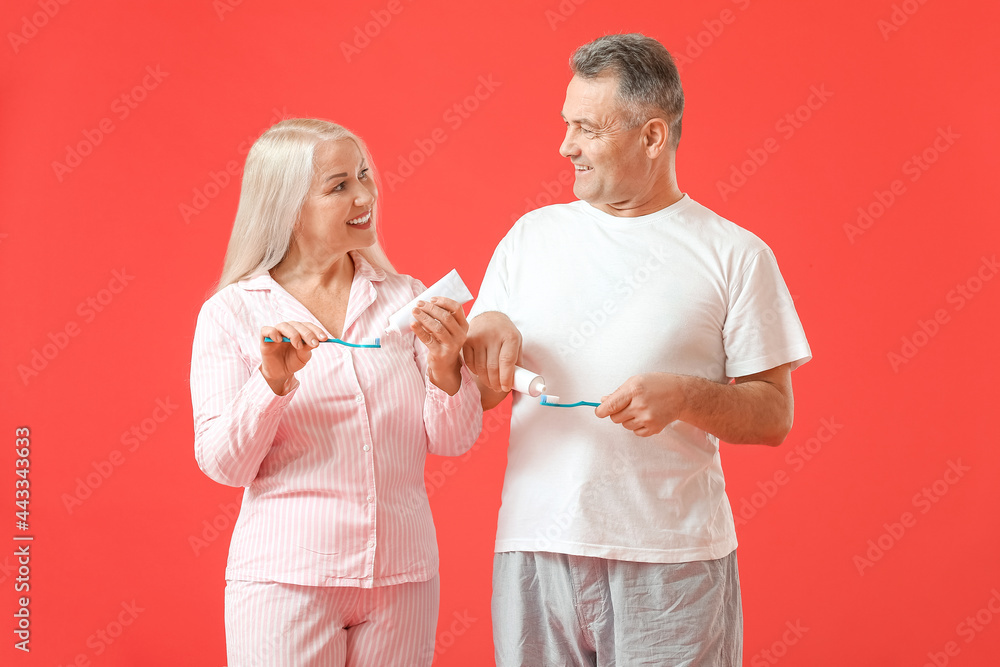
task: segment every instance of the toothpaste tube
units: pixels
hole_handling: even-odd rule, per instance
[[[513,389],[519,392],[535,397],[545,393],[546,389],[544,378],[530,371],[519,366],[515,366],[514,383]]]
[[[472,300],[473,296],[455,269],[447,274],[395,313],[389,319],[389,324],[385,330],[385,334],[398,333],[409,329],[410,324],[415,321],[412,312],[418,301],[426,301],[435,296],[450,298],[462,304]]]

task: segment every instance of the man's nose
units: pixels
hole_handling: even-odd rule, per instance
[[[567,158],[579,154],[579,150],[572,132],[572,128],[567,128],[567,130],[563,140],[559,148],[559,151],[562,156]]]

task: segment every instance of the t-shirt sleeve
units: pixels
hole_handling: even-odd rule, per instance
[[[723,340],[726,357],[726,374],[730,377],[740,377],[768,370],[789,362],[793,370],[811,359],[811,352],[790,294],[778,268],[776,260],[770,249],[765,247],[753,257],[731,289],[730,303],[723,330]]]
[[[486,270],[480,289],[469,315],[470,320],[481,313],[495,311],[508,314],[509,300],[508,259],[509,236],[503,239],[497,247]]]

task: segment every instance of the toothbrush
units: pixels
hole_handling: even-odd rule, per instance
[[[573,407],[584,406],[598,407],[600,403],[585,401],[580,401],[573,403],[559,403],[560,400],[558,396],[550,395],[542,395],[540,401],[540,405],[544,406],[569,408]]]
[[[361,344],[350,343],[336,338],[329,338],[318,342],[322,343],[334,343],[349,347],[358,348],[381,348],[380,342],[380,338],[376,337],[374,338],[363,338]],[[264,342],[275,342],[269,337],[265,337]],[[290,342],[289,337],[283,337],[281,342]]]

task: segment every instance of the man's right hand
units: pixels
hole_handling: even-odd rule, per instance
[[[480,314],[471,321],[463,353],[466,365],[477,377],[482,395],[484,409],[495,407],[510,391],[513,385],[515,367],[520,356],[522,337],[517,328],[505,314],[492,311]]]

